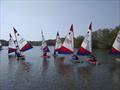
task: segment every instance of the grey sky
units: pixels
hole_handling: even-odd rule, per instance
[[[41,30],[42,28],[46,39],[51,39],[55,38],[56,32],[59,31],[61,37],[64,37],[69,29],[71,24],[75,24],[74,25],[75,36],[81,35],[85,35],[87,31],[89,24],[92,20],[93,24],[93,30],[97,30],[100,28],[113,28],[118,25],[120,25],[120,0],[0,0],[0,38],[7,40],[9,39],[9,33],[13,33],[12,27],[15,27],[21,35],[21,36],[27,40],[41,40]]]

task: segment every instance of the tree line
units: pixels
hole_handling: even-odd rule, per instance
[[[106,49],[111,48],[114,41],[116,37],[118,32],[120,29],[120,25],[118,26],[117,27],[108,29],[109,28],[99,29],[97,30],[92,33],[92,45],[93,49]],[[82,35],[79,36],[75,38],[74,37],[74,42],[75,48],[79,48],[84,38],[84,36],[80,36]],[[46,40],[46,42],[48,45],[49,46],[54,46],[55,44],[55,39],[49,39],[51,40]],[[30,43],[34,46],[40,46],[42,42],[40,41],[29,41],[29,43]],[[8,46],[8,41],[4,40],[0,40],[3,46]],[[62,43],[63,42],[65,38],[61,38]]]

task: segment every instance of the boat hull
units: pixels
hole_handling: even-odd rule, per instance
[[[91,64],[96,65],[98,64],[98,61],[95,61],[90,58],[87,58],[85,61]]]
[[[116,58],[115,60],[120,62],[120,58]]]

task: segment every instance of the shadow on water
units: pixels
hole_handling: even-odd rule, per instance
[[[74,86],[76,86],[74,82],[74,76],[73,78],[74,74],[74,70],[73,65],[68,63],[68,62],[65,61],[66,58],[61,57],[58,57],[54,58],[54,63],[57,75],[57,78],[58,76],[61,83],[62,84],[59,84],[63,86],[58,89],[63,90],[61,89],[65,90],[76,90],[76,87]]]
[[[119,62],[115,62],[115,64],[111,67],[112,77],[113,87],[114,85],[113,89],[115,90],[119,90],[120,88],[119,81],[120,83],[120,63]]]
[[[72,67],[68,64],[64,63],[65,59],[64,57],[54,57],[54,64],[57,72],[61,75],[65,76],[70,75],[69,73],[71,72],[70,68]]]
[[[43,58],[42,63],[42,73],[41,71],[42,75],[45,75],[47,72],[49,65],[49,60],[47,58]]]
[[[30,63],[25,61],[25,60],[19,58],[18,60],[15,55],[10,55],[9,57],[8,55],[9,64],[10,66],[14,66],[15,64],[15,62],[18,67],[18,69],[22,69],[20,70],[25,71],[29,72],[30,70],[31,64]]]
[[[21,90],[25,89],[24,84],[29,82],[30,81],[29,79],[30,77],[29,72],[31,69],[31,64],[28,62],[21,60],[18,61],[14,55],[10,55],[12,56],[8,56],[8,63],[5,63],[6,67],[6,69],[5,67],[3,72],[2,70],[2,74],[0,74],[2,78],[1,82],[2,80],[3,84],[0,83],[1,86],[2,84],[1,89],[4,90]]]

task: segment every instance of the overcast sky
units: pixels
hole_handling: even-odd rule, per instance
[[[9,33],[13,33],[12,27],[15,27],[22,37],[26,39],[27,40],[37,40],[35,41],[41,40],[41,29],[43,30],[45,38],[48,39],[52,39],[56,37],[56,32],[59,31],[61,37],[64,37],[68,31],[72,23],[74,26],[75,37],[79,35],[85,35],[87,31],[89,25],[92,20],[93,26],[93,30],[97,30],[100,28],[113,28],[119,25],[120,25],[120,0],[0,0],[0,38],[3,39],[8,40],[9,38]]]

